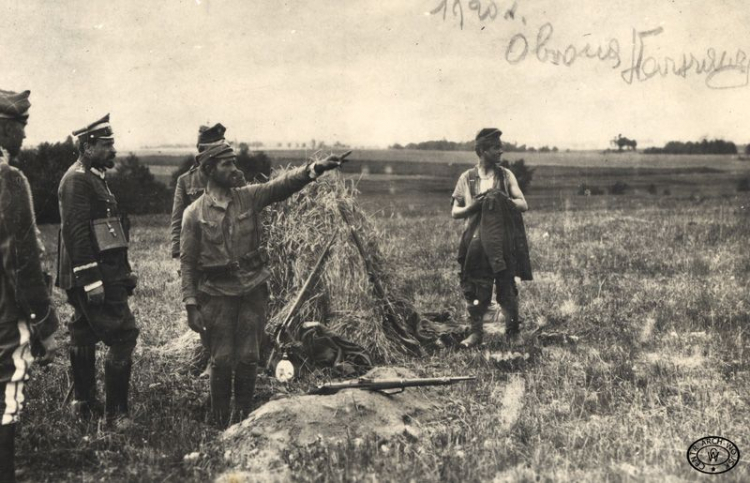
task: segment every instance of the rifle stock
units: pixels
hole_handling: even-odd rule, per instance
[[[323,252],[320,255],[312,271],[297,295],[294,301],[282,323],[276,329],[273,340],[274,346],[271,350],[266,366],[269,371],[277,349],[281,346],[281,337],[289,328],[293,319],[305,301],[309,291],[316,282],[320,274],[325,261],[338,234],[334,233],[326,245]]]

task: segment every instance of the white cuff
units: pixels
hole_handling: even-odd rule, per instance
[[[73,272],[75,273],[88,269],[93,268],[98,266],[97,262],[92,262],[87,264],[79,266],[73,268]]]
[[[85,286],[84,285],[84,290],[87,292],[89,292],[93,290],[102,286],[103,286],[103,282],[101,280]]]
[[[315,170],[315,162],[313,162],[308,165],[308,174],[310,178],[310,179],[315,180],[320,176]]]

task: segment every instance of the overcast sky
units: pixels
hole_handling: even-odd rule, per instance
[[[314,0],[296,0],[84,1],[2,0],[0,36],[0,88],[33,91],[27,144],[61,140],[70,132],[110,112],[120,151],[158,144],[194,144],[198,126],[206,121],[224,123],[229,139],[304,142],[313,139],[363,145],[385,145],[434,139],[467,140],[482,126],[500,126],[506,140],[538,146],[545,144],[568,148],[604,148],[617,133],[637,139],[640,146],[659,145],[666,141],[721,137],[740,143],[750,142],[748,67],[750,52],[750,9],[740,1],[629,1],[509,0],[481,1],[482,21],[469,0],[447,0],[447,9],[431,15],[442,0]],[[657,63],[679,69],[684,56],[704,61],[710,48],[716,49],[715,68],[724,52],[724,70],[711,75],[691,67],[686,74],[647,77]],[[643,39],[642,65],[633,71],[634,32],[655,31]],[[553,65],[554,55],[546,49],[567,51],[569,66]],[[601,45],[603,60],[584,58],[587,43],[593,56]],[[539,31],[547,42],[537,51]],[[642,44],[635,42],[636,61]]]

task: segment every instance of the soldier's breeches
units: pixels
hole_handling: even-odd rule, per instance
[[[75,311],[73,321],[69,324],[72,346],[91,346],[102,340],[110,349],[107,360],[123,365],[130,364],[132,353],[137,343],[139,331],[134,317],[129,307],[127,289],[122,283],[105,283],[105,299],[103,304],[90,304],[83,289],[78,287],[67,291],[68,301],[73,307]]]
[[[27,322],[21,320],[13,322],[0,322],[0,425],[9,425],[17,422],[25,401],[24,386],[29,377],[29,369],[33,360],[30,347],[30,333]]]
[[[228,368],[235,369],[238,364],[255,364],[259,361],[260,345],[265,327],[267,315],[268,295],[267,286],[263,285],[242,296],[202,296],[200,312],[205,327],[208,333],[206,338],[211,355],[211,368]]]

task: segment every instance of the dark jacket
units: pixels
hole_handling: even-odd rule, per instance
[[[509,198],[507,179],[503,168],[497,168],[495,175],[496,183],[483,202],[481,211],[472,215],[462,236],[459,248],[458,261],[462,268],[462,274],[471,277],[472,273],[482,273],[484,267],[477,265],[488,264],[487,270],[493,274],[509,269],[522,280],[533,280],[528,245],[522,213],[514,207]],[[468,172],[468,183],[472,197],[476,196],[479,176],[476,167]]]
[[[130,280],[131,270],[126,249],[117,249],[97,254],[92,231],[92,221],[103,218],[121,216],[115,197],[110,191],[104,178],[78,160],[68,170],[62,178],[58,192],[60,206],[61,224],[59,245],[57,286],[67,290],[76,287],[84,287],[101,282],[124,282]]]
[[[30,323],[33,335],[43,340],[53,334],[59,325],[56,313],[51,303],[48,286],[42,267],[40,258],[43,250],[37,234],[30,187],[24,175],[17,169],[8,165],[0,153],[0,257],[2,261],[0,268],[0,324],[17,323],[18,318],[22,318]]]
[[[180,235],[184,210],[204,193],[207,181],[205,176],[197,165],[193,165],[188,172],[184,173],[178,177],[176,184],[174,196],[170,228],[171,238],[171,250],[173,259],[179,257],[180,251]]]
[[[231,190],[231,201],[227,207],[220,206],[206,193],[186,209],[183,218],[180,253],[183,301],[197,297],[199,291],[213,295],[237,295],[248,292],[268,279],[270,275],[265,266],[266,261],[261,244],[262,227],[259,218],[262,209],[272,203],[281,201],[298,191],[311,181],[308,172],[308,166],[302,166],[266,183],[249,185]]]

